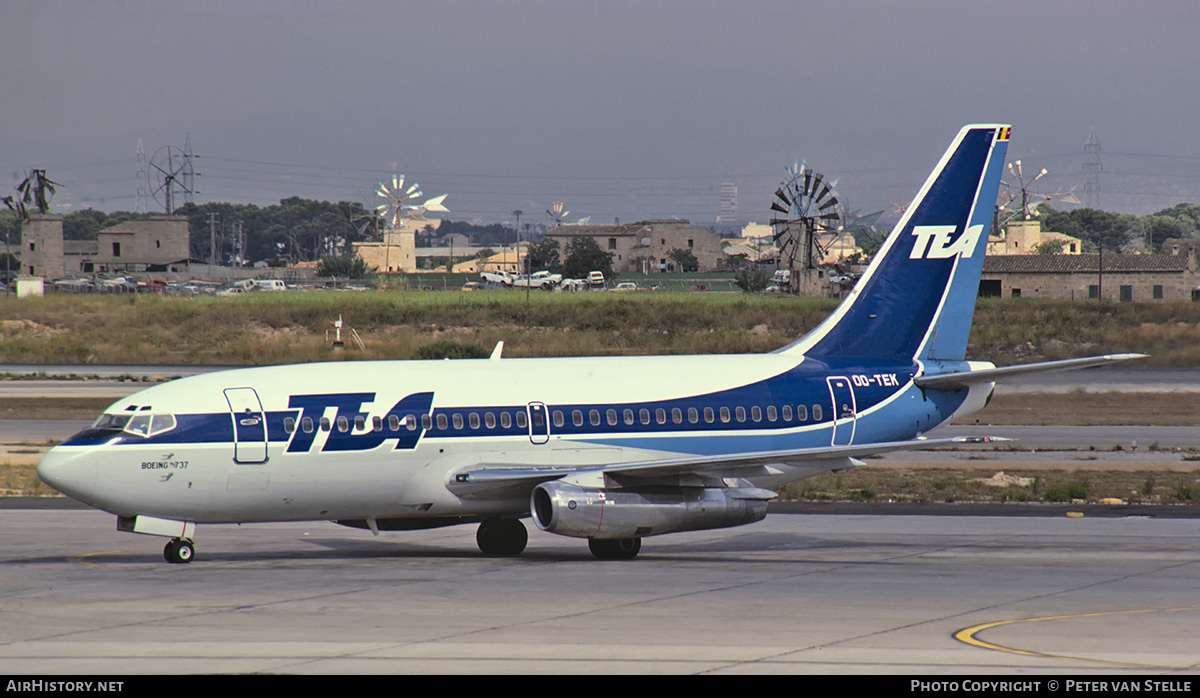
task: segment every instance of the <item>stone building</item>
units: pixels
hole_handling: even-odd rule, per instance
[[[1200,279],[1197,274],[1194,251],[1189,249],[1180,254],[1148,254],[1132,255],[1110,254],[1003,255],[986,257],[980,284],[980,297],[1029,298],[1068,300],[1102,299],[1123,302],[1160,301],[1200,301]]]
[[[39,276],[50,279],[62,278],[65,274],[64,261],[63,220],[61,216],[43,215],[32,215],[21,225],[21,273],[32,276]]]
[[[127,221],[99,231],[95,241],[64,241],[62,216],[33,216],[22,225],[22,272],[50,279],[57,279],[79,274],[128,272],[181,271],[186,269],[189,256],[188,218],[180,216],[155,215],[144,221]]]
[[[1054,242],[1061,244],[1061,254],[1074,255],[1082,254],[1082,240],[1060,233],[1042,230],[1040,220],[1014,220],[1005,225],[1005,235],[1001,238],[989,238],[987,255],[1027,255],[1038,254],[1040,244]]]
[[[616,273],[674,271],[674,262],[669,256],[672,250],[679,249],[691,251],[699,263],[699,271],[714,271],[722,268],[725,262],[721,234],[707,228],[693,228],[686,219],[645,221],[623,225],[575,225],[558,227],[547,233],[546,237],[559,243],[561,256],[565,260],[567,247],[578,237],[592,237],[602,250],[612,255],[612,267]]]

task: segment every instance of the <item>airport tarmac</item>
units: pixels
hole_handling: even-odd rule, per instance
[[[0,510],[0,673],[13,675],[238,673],[307,674],[438,673],[740,674],[821,673],[948,674],[1158,674],[1196,671],[1200,665],[1195,629],[1200,620],[1200,523],[1196,519],[811,515],[775,514],[751,526],[649,538],[636,561],[593,561],[584,542],[532,530],[527,552],[518,558],[486,558],[476,551],[473,526],[375,536],[327,523],[200,526],[195,562],[176,566],[162,562],[162,539],[117,533],[112,516],[92,510]]]

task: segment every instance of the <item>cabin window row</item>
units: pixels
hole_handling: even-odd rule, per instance
[[[687,408],[686,412],[681,408],[663,408],[634,410],[627,408],[619,412],[615,409],[585,411],[577,409],[570,412],[570,421],[576,427],[590,426],[647,425],[685,424],[705,424],[753,423],[800,422],[809,421],[810,408],[804,405],[769,406],[765,408],[754,406]],[[386,430],[392,432],[426,430],[449,430],[452,424],[456,431],[468,426],[473,430],[517,427],[524,430],[528,424],[526,412],[478,412],[429,415],[386,416]],[[335,428],[342,433],[351,432],[351,421],[344,415],[333,420],[323,417],[317,420],[307,416],[298,421],[293,417],[285,417],[284,430],[290,434],[299,429],[305,433],[312,433],[319,427],[321,431],[329,432]],[[567,418],[565,411],[556,410],[551,414],[554,426],[560,428],[565,426]],[[353,419],[353,432],[367,431],[366,417],[359,415]],[[370,431],[385,431],[385,419],[376,415],[372,419]],[[811,408],[812,421],[821,421],[824,415],[821,404],[813,404]],[[545,426],[542,411],[533,411],[533,423],[535,427]]]
[[[770,423],[799,421],[804,422],[809,420],[809,407],[799,404],[794,411],[791,405],[776,406],[772,405],[765,407],[753,406],[719,407],[687,408],[686,412],[681,408],[657,408],[652,411],[646,408],[635,410],[627,408],[619,412],[615,409],[609,409],[603,412],[597,409],[587,410],[586,422],[592,426],[623,424],[630,427],[636,424],[647,425],[683,424],[687,423],[692,425],[721,423],[761,423],[765,420]],[[581,427],[586,423],[584,410],[572,410],[571,421],[574,426]],[[811,407],[812,420],[819,421],[823,418],[822,405],[816,404]],[[565,423],[565,414],[561,411],[554,411],[553,416],[554,425],[561,428]]]

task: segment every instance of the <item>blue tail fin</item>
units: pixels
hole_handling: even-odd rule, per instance
[[[799,353],[818,359],[843,358],[905,361],[915,359],[963,360],[965,354],[1010,128],[1003,125],[970,125],[961,130],[853,290],[833,314],[811,332],[778,352]]]

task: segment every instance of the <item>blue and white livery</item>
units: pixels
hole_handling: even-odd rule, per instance
[[[950,440],[921,438],[921,433],[985,405],[997,378],[1006,374],[1089,366],[1134,356],[1123,355],[1005,368],[965,360],[965,350],[1010,127],[974,124],[961,130],[856,286],[828,319],[793,344],[765,355],[503,359],[500,346],[489,360],[348,362],[254,368],[194,376],[150,388],[113,404],[95,424],[50,451],[37,468],[43,480],[69,496],[115,514],[120,530],[169,537],[164,556],[173,563],[191,560],[197,523],[329,520],[375,532],[478,522],[478,545],[487,554],[518,554],[526,545],[525,516],[545,531],[588,539],[592,552],[601,559],[633,558],[644,537],[680,531],[743,525],[763,519],[773,486],[861,463],[856,458],[897,449],[924,448]]]

